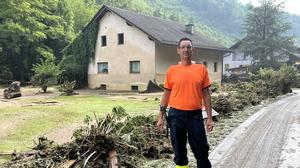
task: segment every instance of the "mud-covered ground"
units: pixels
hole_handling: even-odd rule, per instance
[[[269,105],[257,112],[255,116],[237,128],[233,134],[230,134],[214,153],[213,159],[219,159],[214,161],[214,168],[223,168],[227,167],[234,168],[261,168],[272,167],[299,168],[300,164],[299,160],[300,156],[300,115],[300,93],[298,89],[295,95],[285,97]],[[220,158],[217,157],[218,153],[223,154]]]

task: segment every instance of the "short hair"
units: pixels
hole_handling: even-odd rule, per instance
[[[192,40],[186,37],[184,37],[180,39],[177,45],[177,48],[180,48],[180,44],[181,42],[186,40],[191,42],[191,43],[193,47],[193,43]]]

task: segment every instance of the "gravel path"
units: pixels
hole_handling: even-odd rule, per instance
[[[299,139],[299,129],[294,129],[299,127],[300,101],[300,92],[292,96],[289,96],[271,104],[261,110],[251,117],[233,132],[212,152],[210,157],[214,168],[264,168],[268,167],[272,168],[281,167],[286,167],[283,165],[288,165],[289,168],[300,168],[299,162],[293,160],[288,156],[299,157],[300,147],[299,141],[297,143],[297,137]],[[290,145],[295,143],[296,140],[296,145]]]

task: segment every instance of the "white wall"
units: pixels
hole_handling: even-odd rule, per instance
[[[156,63],[156,76],[155,78],[158,83],[163,83],[165,76],[165,74],[169,66],[172,65],[177,64],[180,60],[179,56],[176,51],[176,46],[165,45],[161,45],[157,44],[156,47],[156,55],[155,59]],[[198,63],[202,63],[202,62],[206,61],[210,79],[212,81],[221,82],[222,66],[223,53],[217,51],[211,50],[199,49],[195,49],[192,59]],[[217,72],[214,72],[214,63],[217,62]]]
[[[107,12],[100,21],[95,54],[95,61],[89,64],[88,77],[89,87],[94,88],[98,87],[102,84],[107,84],[107,89],[120,90],[130,90],[130,85],[139,85],[144,88],[150,79],[154,79],[155,69],[155,43],[149,39],[147,35],[135,27],[127,25],[125,20],[113,13]],[[136,61],[140,61],[140,74],[133,74],[129,73],[130,69],[129,62],[132,61]],[[108,62],[108,74],[104,74],[98,73],[97,64],[99,62]],[[118,33],[124,33],[124,45],[118,45]],[[107,46],[103,47],[101,45],[101,36],[106,35]]]
[[[227,70],[226,72],[225,65],[225,64],[229,64],[229,69],[234,68],[240,67],[242,65],[250,65],[251,63],[251,58],[249,57],[244,58],[244,54],[240,52],[236,51],[232,52],[234,53],[230,53],[230,54],[225,56],[223,60],[223,75],[229,76],[230,75]]]

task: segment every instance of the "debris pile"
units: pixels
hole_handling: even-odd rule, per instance
[[[63,92],[62,96],[63,95],[66,95],[67,96],[76,94],[74,92],[74,88],[76,85],[76,81],[64,81],[64,83],[58,86],[58,90],[61,92]]]
[[[21,97],[22,96],[20,88],[21,82],[17,81],[15,81],[11,83],[10,86],[3,91],[3,96],[5,99],[9,99],[17,97]]]
[[[116,164],[120,167],[140,167],[148,159],[171,158],[170,153],[172,153],[172,149],[169,141],[165,134],[158,131],[155,127],[156,120],[154,116],[142,116],[130,117],[122,107],[118,106],[113,108],[112,112],[106,115],[106,117],[101,119],[95,116],[93,118],[88,115],[85,119],[85,125],[73,133],[74,141],[62,145],[58,145],[44,137],[40,137],[32,151],[24,153],[13,154],[13,160],[1,166],[9,168],[20,167],[83,167],[106,168],[114,165],[111,164]],[[117,158],[117,163],[111,161]]]

